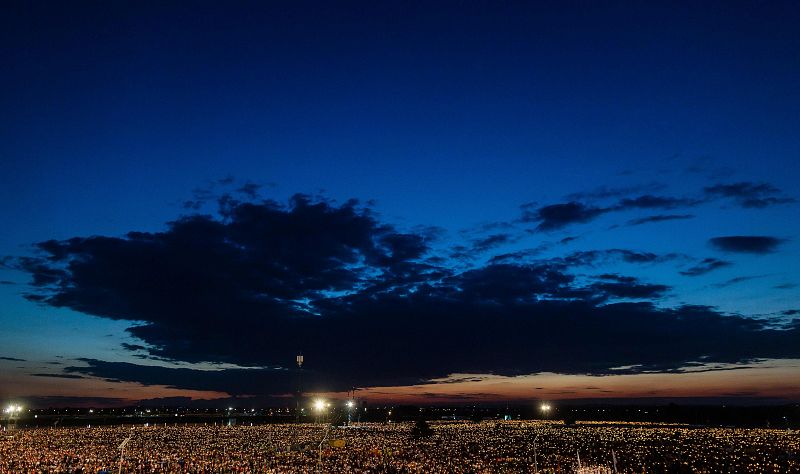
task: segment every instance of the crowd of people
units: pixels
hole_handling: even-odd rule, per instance
[[[586,424],[569,427],[553,422],[487,421],[479,423],[453,422],[431,423],[432,434],[423,438],[412,436],[413,423],[364,424],[347,427],[332,427],[321,424],[278,424],[247,426],[226,426],[221,424],[129,425],[75,428],[21,429],[0,434],[0,472],[5,473],[309,473],[367,473],[371,472],[416,473],[575,472],[580,462],[584,470],[594,467],[596,472],[661,473],[685,472],[732,473],[800,473],[800,433],[783,430],[624,425],[607,426]]]

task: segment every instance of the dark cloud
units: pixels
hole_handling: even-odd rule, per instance
[[[592,284],[591,287],[595,291],[604,293],[609,298],[646,299],[654,299],[662,297],[671,288],[665,285],[640,283],[637,278],[612,274],[606,274],[599,277],[603,281]]]
[[[181,313],[206,313],[211,308],[222,311],[219,301],[202,301],[205,293],[224,294],[226,301],[249,305],[256,301],[276,311],[293,312],[297,307],[293,302],[306,298],[318,297],[327,291],[345,291],[369,282],[374,272],[396,276],[427,270],[425,266],[412,264],[409,260],[421,257],[427,249],[424,239],[418,235],[402,234],[376,222],[366,210],[357,210],[355,201],[336,207],[326,202],[312,202],[305,195],[293,197],[288,209],[272,202],[231,204],[223,220],[201,215],[190,216],[170,223],[168,231],[160,233],[131,232],[125,238],[95,237],[43,242],[37,247],[48,255],[46,259],[20,259],[20,268],[32,273],[35,287],[59,289],[49,296],[47,303],[119,319],[134,319],[144,312],[152,313],[149,319],[169,318],[171,296],[200,296],[191,308],[181,307]],[[114,295],[105,292],[107,287],[114,287]],[[122,298],[117,305],[111,301],[114,297]]]
[[[589,206],[575,201],[566,203],[550,205],[534,209],[525,209],[522,218],[523,222],[540,222],[537,226],[537,230],[542,231],[549,231],[559,229],[575,223],[583,223],[588,222],[601,215],[609,211],[608,209]]]
[[[703,201],[683,198],[648,195],[642,195],[637,197],[620,199],[617,203],[607,206],[601,206],[574,201],[535,208],[528,205],[522,206],[522,222],[539,222],[535,230],[542,231],[558,230],[572,224],[588,222],[606,213],[635,210],[672,209],[695,206]]]
[[[772,288],[779,289],[792,289],[797,287],[797,284],[791,283],[784,283],[775,286]]]
[[[400,385],[422,383],[454,373],[490,373],[512,375],[549,372],[597,375],[677,370],[691,362],[736,363],[761,358],[800,358],[800,327],[774,329],[759,319],[721,314],[711,308],[694,306],[660,307],[649,301],[665,296],[670,287],[616,274],[580,279],[571,273],[571,265],[592,265],[608,259],[633,263],[652,263],[679,257],[616,248],[537,262],[507,260],[460,271],[432,259],[427,235],[401,231],[381,221],[354,200],[341,205],[300,195],[288,203],[223,201],[220,215],[190,215],[169,224],[163,232],[132,232],[123,237],[81,237],[38,244],[39,256],[15,260],[14,265],[30,273],[35,291],[29,297],[44,305],[62,307],[105,318],[132,321],[128,333],[142,343],[122,346],[141,355],[166,361],[228,363],[248,368],[209,370],[152,366],[87,359],[64,370],[69,374],[242,395],[291,393],[295,384],[294,357],[301,350],[306,357],[308,390],[337,390],[355,386]]]
[[[686,270],[679,273],[686,276],[697,276],[706,274],[717,269],[732,265],[731,262],[713,258],[704,258],[702,261]]]
[[[122,343],[121,346],[125,349],[129,351],[137,351],[146,350],[146,347],[141,345],[136,344]]]
[[[570,253],[563,257],[549,259],[548,264],[559,266],[564,271],[571,267],[586,266],[594,266],[617,262],[636,264],[658,263],[687,257],[675,253],[660,255],[649,252],[642,252],[625,249],[605,249],[603,250],[595,250],[577,251]],[[550,246],[543,245],[532,249],[528,249],[496,255],[490,259],[490,263],[521,263],[530,262],[532,258],[540,254]]]
[[[472,227],[459,230],[459,234],[466,236],[501,231],[508,231],[516,227],[511,222],[494,221],[492,222],[484,222]],[[522,208],[525,208],[523,204]],[[443,233],[444,229],[442,229]]]
[[[735,277],[719,283],[712,285],[716,288],[723,288],[727,287],[743,282],[748,281],[759,278],[763,278],[765,275],[756,275],[754,276],[745,276]]]
[[[0,360],[10,361],[17,362],[26,362],[26,360],[12,357],[0,357]]]
[[[640,264],[657,263],[684,258],[682,255],[670,253],[670,254],[659,255],[649,252],[642,252],[625,249],[607,249],[603,250],[598,250],[576,251],[554,261],[562,262],[566,267],[579,266],[595,266],[620,261],[635,264]]]
[[[663,215],[653,215],[640,218],[633,219],[628,221],[626,225],[632,226],[641,225],[649,223],[664,222],[664,221],[681,220],[694,218],[695,216],[691,214],[669,214]]]
[[[15,259],[8,259],[4,262],[4,266],[10,269],[22,271],[31,274],[33,279],[32,284],[38,287],[44,287],[61,281],[67,274],[62,270],[54,267],[42,259],[29,257],[20,257]],[[49,252],[49,248],[53,242],[44,242],[40,244],[42,250]],[[36,300],[36,296],[32,295],[31,300]],[[51,249],[57,253],[59,249]]]
[[[106,397],[43,396],[41,397],[25,397],[25,405],[32,408],[80,408],[103,407],[110,407],[114,406],[121,407],[130,406],[131,400],[122,398]]]
[[[85,378],[84,376],[75,374],[45,373],[33,373],[35,374],[30,374],[31,376],[40,377],[56,378],[71,379],[81,379]]]
[[[434,384],[441,385],[456,384],[466,382],[480,382],[486,379],[485,377],[477,376],[468,376],[464,377],[452,377],[442,380],[430,381],[425,384]]]
[[[783,195],[780,190],[767,183],[740,182],[731,184],[719,184],[705,188],[703,198],[692,198],[656,195],[647,193],[632,197],[625,197],[647,191],[658,191],[665,186],[655,184],[622,188],[601,187],[589,192],[573,193],[565,197],[568,202],[538,207],[533,203],[521,205],[522,213],[521,221],[538,223],[536,230],[541,231],[551,231],[561,229],[572,224],[587,223],[604,214],[625,211],[662,209],[668,210],[694,207],[718,198],[731,199],[741,206],[751,208],[762,208],[777,204],[794,203],[795,199]],[[632,219],[626,225],[640,225],[649,223],[692,218],[691,214],[661,214]],[[612,198],[618,199],[615,203],[607,203]]]
[[[614,187],[602,186],[598,187],[593,190],[585,192],[578,192],[567,195],[565,199],[569,201],[575,201],[598,200],[613,198],[618,198],[624,196],[646,192],[653,192],[662,190],[667,187],[662,183],[648,183],[648,184],[628,186],[626,187]]]
[[[247,182],[239,187],[236,191],[241,194],[245,195],[247,198],[254,199],[258,197],[259,190],[262,188],[262,185],[255,183],[251,182]]]
[[[493,256],[488,262],[492,264],[505,263],[523,263],[531,260],[538,255],[540,255],[547,246],[543,245],[534,248],[500,254]]]
[[[192,198],[181,203],[183,209],[191,211],[197,211],[203,208],[208,204],[214,202],[218,203],[230,200],[238,200],[233,196],[237,196],[249,201],[253,201],[261,197],[260,193],[262,189],[276,187],[275,183],[258,183],[250,181],[241,182],[232,176],[229,176],[224,178],[210,181],[203,186],[196,188],[192,191]]]
[[[450,249],[449,258],[457,260],[468,261],[473,259],[477,256],[470,247],[463,245],[455,245]],[[446,259],[440,259],[437,261],[442,262],[446,261]]]
[[[111,362],[92,359],[79,359],[87,366],[71,366],[64,369],[68,374],[92,376],[111,381],[134,381],[147,385],[159,385],[190,390],[215,391],[227,393],[234,396],[266,391],[291,392],[291,386],[297,375],[287,370],[275,369],[240,369],[204,370],[133,364],[125,362]],[[308,390],[320,387],[314,372],[308,371],[304,378],[304,384]],[[334,389],[346,389],[346,386],[333,386]],[[262,384],[263,388],[257,389]]]
[[[730,184],[718,184],[710,187],[706,187],[704,191],[710,198],[726,198],[734,200],[738,205],[748,208],[763,208],[778,204],[794,203],[796,200],[786,196],[777,188],[767,183],[738,182]]]
[[[306,325],[306,341],[312,350],[304,352],[313,371],[306,373],[309,390],[342,390],[353,384],[358,386],[418,383],[457,372],[492,373],[511,375],[541,372],[604,374],[674,371],[693,361],[728,363],[746,362],[761,357],[795,357],[799,355],[797,329],[779,331],[765,328],[763,321],[733,316],[722,316],[705,307],[683,307],[661,311],[649,303],[619,303],[599,306],[579,301],[519,302],[515,293],[490,292],[492,299],[480,307],[463,302],[448,305],[441,300],[405,298],[387,295],[377,300],[350,302],[349,309],[338,321],[322,322],[321,327]],[[294,375],[287,371],[260,369],[233,369],[210,371],[143,366],[125,363],[87,360],[88,367],[71,367],[68,371],[108,379],[199,390],[217,390],[236,395],[259,393],[287,393],[292,391]],[[270,346],[263,348],[263,357],[287,355],[273,353]],[[361,324],[356,333],[346,327],[351,324]],[[341,344],[356,337],[357,344]],[[379,310],[385,320],[374,320]],[[546,338],[536,337],[540,333],[548,334]]]
[[[531,265],[493,264],[479,269],[471,270],[450,278],[445,282],[452,286],[440,288],[449,293],[456,290],[459,297],[481,303],[528,300],[546,295],[556,297],[570,294],[571,290],[569,285],[574,278],[563,273],[558,269],[547,265]]]
[[[638,197],[622,199],[612,210],[647,209],[671,209],[694,206],[701,203],[701,201],[683,198],[668,197],[649,195],[643,195]]]
[[[511,243],[515,241],[515,239],[511,234],[503,233],[497,233],[499,234],[494,234],[478,239],[473,240],[472,244],[473,244],[472,250],[475,252],[483,252],[501,245]]]
[[[206,201],[198,200],[187,200],[182,203],[182,206],[185,210],[189,210],[196,211],[200,209],[204,206],[205,202]]]
[[[5,280],[0,280],[0,285],[16,285],[16,283],[11,281]]]
[[[725,236],[723,237],[716,237],[709,240],[710,244],[720,250],[727,252],[743,253],[764,254],[774,252],[777,248],[784,240],[775,237],[767,236]]]

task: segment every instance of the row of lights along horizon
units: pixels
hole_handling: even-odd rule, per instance
[[[322,399],[316,399],[312,406],[314,410],[321,411],[332,407],[332,403]],[[3,412],[8,415],[18,415],[23,411],[23,407],[17,404],[13,404],[6,407]],[[552,409],[551,404],[540,404],[539,408],[543,413],[547,413]],[[353,400],[349,400],[345,402],[345,406],[348,410],[355,408],[355,403]],[[231,412],[238,410],[233,407],[228,407],[226,411]],[[94,409],[86,409],[90,414],[94,413]],[[208,411],[208,409],[196,409],[196,411]],[[115,411],[118,409],[110,408],[109,411]],[[43,411],[47,409],[40,409],[36,411]],[[180,407],[176,407],[175,410],[180,410]],[[150,413],[150,408],[145,411]],[[255,408],[254,408],[249,411],[255,411]],[[77,411],[81,411],[81,409],[76,409]],[[127,409],[119,409],[124,411]],[[55,412],[57,409],[53,409]],[[30,409],[26,411],[31,411]]]

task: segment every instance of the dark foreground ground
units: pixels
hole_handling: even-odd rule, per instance
[[[367,424],[346,428],[331,428],[321,424],[281,424],[233,427],[210,424],[198,424],[21,429],[3,433],[0,439],[0,473],[118,472],[139,473],[267,473],[312,472],[339,473],[374,472],[431,473],[536,472],[575,472],[579,452],[582,465],[605,466],[613,473],[612,451],[616,454],[618,472],[686,472],[731,473],[800,472],[800,434],[796,431],[761,429],[709,428],[668,425],[653,426],[630,423],[613,425],[585,424],[570,427],[554,422],[491,421],[479,423],[449,422],[432,423],[433,435],[420,439],[412,438],[413,423]],[[126,438],[130,438],[125,447],[120,465],[120,446]]]

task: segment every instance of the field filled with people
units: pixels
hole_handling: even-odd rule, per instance
[[[594,467],[596,472],[659,473],[701,472],[712,473],[781,473],[800,472],[800,433],[786,430],[711,428],[668,425],[616,424],[580,424],[568,426],[555,422],[486,421],[479,423],[455,422],[432,422],[430,432],[415,430],[415,423],[362,424],[348,427],[333,427],[323,424],[277,424],[246,426],[226,426],[221,424],[125,425],[99,427],[22,429],[4,432],[0,438],[0,473],[307,473],[364,473],[371,472],[416,473],[574,472],[579,467]]]

